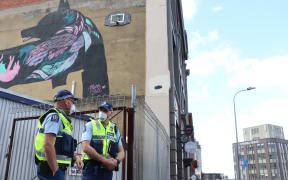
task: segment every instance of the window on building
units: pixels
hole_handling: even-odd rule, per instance
[[[259,164],[260,171],[261,170],[266,170],[267,169],[266,164],[263,163]]]
[[[254,161],[255,160],[255,156],[253,154],[249,154],[251,155],[248,155],[248,160],[250,161]]]
[[[245,146],[241,146],[240,148],[240,152],[244,152],[245,150]]]
[[[260,133],[259,132],[259,128],[253,128],[251,131],[252,135]]]
[[[258,162],[261,163],[265,163],[266,161],[265,153],[259,153],[258,156]]]
[[[264,144],[257,144],[256,147],[257,150],[261,150],[263,148],[262,145],[264,146]]]
[[[261,144],[257,144],[256,148],[258,153],[264,153],[264,144],[263,143]]]
[[[253,174],[251,174],[250,176],[249,174],[249,179],[252,180],[257,180],[257,175]]]
[[[256,164],[248,164],[248,170],[256,170]]]
[[[270,163],[270,168],[273,169],[277,169],[277,163]]]
[[[268,143],[268,147],[270,154],[272,152],[276,152],[276,144],[274,143]]]

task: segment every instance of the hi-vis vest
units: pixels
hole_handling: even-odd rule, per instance
[[[44,129],[42,125],[43,122],[45,118],[48,114],[52,112],[56,112],[59,115],[63,125],[63,129],[56,135],[56,140],[54,143],[55,145],[55,142],[60,140],[60,142],[62,137],[62,140],[64,135],[69,138],[72,138],[72,128],[73,128],[72,124],[60,111],[55,108],[51,109],[50,109],[43,115],[38,119],[38,132],[35,139],[35,143],[36,157],[37,157],[39,161],[47,161],[45,154],[43,144],[44,146],[44,137],[45,139]],[[56,159],[57,163],[66,164],[71,164],[71,161],[72,159],[66,155],[60,154],[56,152],[59,152],[58,147],[55,147],[56,153]],[[68,144],[67,146],[72,146]],[[69,149],[70,149],[70,147],[66,147]]]
[[[110,157],[116,156],[118,152],[118,144],[116,131],[115,124],[109,121],[108,126],[107,124],[106,128],[102,125],[101,121],[98,119],[95,120],[91,118],[92,127],[93,129],[92,138],[90,142],[91,147],[92,147],[100,154],[107,158]],[[82,152],[82,160],[90,160],[93,159],[89,157],[86,153]]]

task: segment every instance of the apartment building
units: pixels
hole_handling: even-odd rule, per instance
[[[236,143],[233,144],[234,166],[235,174],[238,174],[238,158],[240,161],[240,174],[241,178],[237,177],[236,179],[259,180],[288,180],[288,140],[284,139],[283,127],[267,124],[269,125],[264,125],[246,128],[244,130],[244,139],[248,141],[239,142],[239,156],[237,156],[236,152]]]

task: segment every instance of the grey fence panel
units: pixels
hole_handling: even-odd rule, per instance
[[[26,121],[17,122],[15,131],[17,132],[14,137],[14,141],[13,145],[11,161],[10,162],[10,166],[9,179],[13,180],[20,179],[32,179],[36,174],[36,170],[34,160],[34,138],[36,134],[37,130],[37,122],[38,121],[35,120],[31,121]]]
[[[34,141],[37,131],[37,119],[29,119],[31,120],[17,121],[16,123],[14,137],[11,157],[9,171],[9,180],[14,180],[21,179],[30,180],[36,177],[36,168],[34,160],[35,151],[34,148]],[[17,104],[10,109],[10,116],[11,122],[17,118],[38,116],[44,113],[45,111],[44,109],[34,108],[36,107],[21,104]],[[11,133],[13,128],[9,128],[9,136]]]
[[[153,111],[146,103],[144,97],[138,97],[135,111],[135,121],[137,122],[134,130],[136,133],[135,138],[136,140],[134,144],[136,149],[135,154],[135,161],[136,166],[135,173],[135,179],[140,180],[152,179],[159,180],[165,180],[169,179],[169,159],[170,139],[168,135],[163,126]]]
[[[169,142],[167,142],[167,140],[166,135],[160,133],[159,138],[159,157],[159,180],[166,180],[168,179],[167,175],[169,175],[169,156],[170,158],[169,149]]]
[[[0,142],[0,179],[4,179],[5,173],[5,169],[7,161],[6,155],[8,152],[9,146],[8,148],[9,142],[9,137],[11,132],[12,124],[12,120],[9,111],[11,107],[16,105],[17,103],[4,99],[0,99]]]
[[[158,150],[155,148],[156,146],[155,136],[156,137],[155,129],[148,124],[146,123],[144,127],[144,135],[143,148],[144,146],[143,153],[143,160],[144,158],[143,165],[143,179],[155,179],[155,177],[157,170],[157,163],[158,163],[156,158],[157,158],[156,154],[157,154],[156,150]]]
[[[7,154],[9,149],[10,137],[12,129],[13,119],[17,117],[17,110],[26,108],[30,106],[28,106],[21,103],[16,102],[4,99],[0,99],[0,143],[1,141],[0,150],[0,155],[1,153],[0,162],[0,179],[4,179],[6,167],[7,159]],[[30,153],[30,149],[25,149],[27,145],[31,139],[28,139],[28,141],[24,140],[22,136],[16,136],[15,140],[23,146],[20,150],[19,148],[13,149],[13,154],[14,152],[17,156],[15,157],[19,157],[22,152],[28,154],[26,153]],[[25,166],[27,170],[28,169],[31,168],[27,165],[28,163],[29,162],[25,159],[21,161],[18,161],[18,159],[11,159],[11,161],[9,161],[15,164],[14,166]],[[21,130],[23,133],[25,128],[25,134],[32,133],[31,128],[32,124],[25,124],[25,126],[16,126],[16,130],[20,132]],[[21,170],[13,172],[11,172],[12,176],[14,176],[15,172],[17,174],[21,174],[21,178],[19,179],[27,179],[28,174],[27,171],[25,171],[21,169]],[[16,179],[12,177],[12,178],[9,179]]]

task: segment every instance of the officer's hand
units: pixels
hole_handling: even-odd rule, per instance
[[[115,167],[119,166],[118,165],[118,163],[116,159],[112,158],[113,162],[115,163]]]
[[[112,158],[109,158],[105,160],[104,165],[107,169],[111,171],[115,169],[117,166],[117,160],[116,160]]]
[[[58,166],[56,170],[54,170],[56,169],[52,170],[53,174],[54,177],[56,173],[59,169],[59,168]]]
[[[82,160],[78,157],[77,156],[75,162],[79,170],[82,170],[84,166],[84,164]]]

